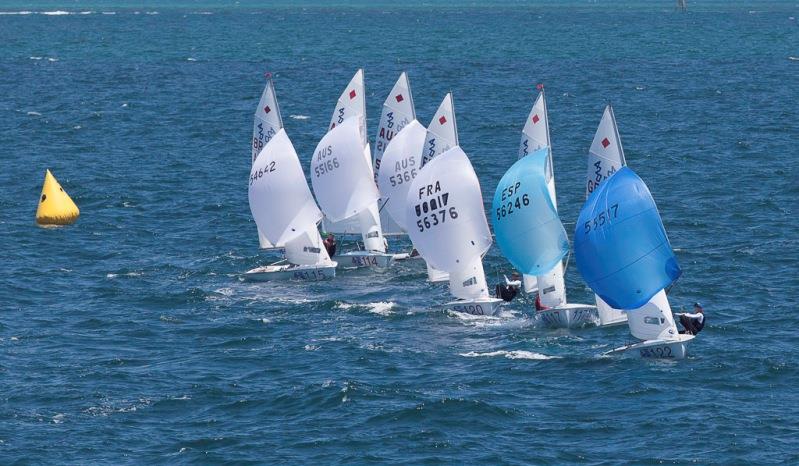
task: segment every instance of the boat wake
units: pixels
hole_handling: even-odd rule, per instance
[[[504,350],[497,350],[499,351],[485,352],[476,352],[472,351],[467,353],[460,353],[460,356],[467,357],[492,357],[501,356],[510,359],[543,360],[558,359],[562,358],[559,356],[551,356],[529,351],[521,350],[508,351]]]
[[[361,304],[354,304],[342,302],[338,302],[335,307],[343,310],[358,309],[365,309],[369,312],[380,315],[385,316],[393,315],[395,313],[391,310],[397,305],[393,302],[380,302]]]

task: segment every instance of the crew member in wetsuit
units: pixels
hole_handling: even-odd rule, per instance
[[[683,334],[687,333],[693,335],[698,334],[703,328],[705,324],[705,318],[703,309],[700,303],[696,302],[694,305],[694,313],[678,313],[680,322],[685,329],[679,333]]]
[[[327,238],[322,242],[329,256],[331,257],[335,256],[337,244],[334,236],[332,233],[328,233]]]
[[[505,283],[501,283],[496,285],[495,290],[495,296],[507,302],[511,301],[515,298],[518,293],[518,289],[516,286]],[[520,278],[518,273],[514,272],[512,275],[512,280],[519,280]]]

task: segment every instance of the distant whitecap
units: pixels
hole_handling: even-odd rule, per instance
[[[306,120],[310,118],[309,116],[305,115],[290,115],[290,118],[297,120]]]

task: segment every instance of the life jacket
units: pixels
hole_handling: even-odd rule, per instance
[[[509,302],[513,300],[517,294],[517,291],[515,287],[508,286],[503,284],[496,284],[495,295],[500,298],[507,302]]]
[[[707,317],[703,315],[703,320],[702,318],[701,322],[696,322],[695,326],[696,332],[693,334],[695,335],[702,331],[704,326],[707,319]]]

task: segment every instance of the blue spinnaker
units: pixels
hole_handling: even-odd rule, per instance
[[[581,211],[576,225],[574,245],[577,265],[582,276],[592,290],[615,309],[636,309],[646,304],[654,295],[677,279],[682,272],[673,253],[655,203],[647,186],[630,167],[623,167],[590,195]]]
[[[569,245],[566,233],[555,208],[547,187],[545,174],[548,161],[548,148],[542,148],[520,159],[508,170],[499,182],[492,204],[492,221],[497,242],[502,252],[519,271],[528,275],[542,275],[548,272],[568,253]]]

